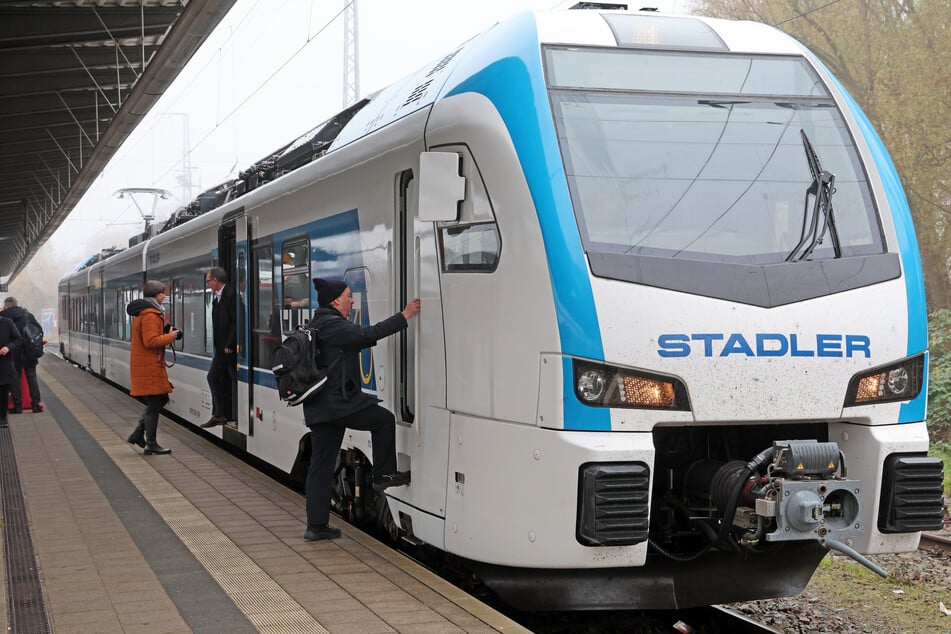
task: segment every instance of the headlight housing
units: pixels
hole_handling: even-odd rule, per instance
[[[646,409],[661,409],[679,411],[690,411],[686,388],[682,382],[675,378],[585,361],[573,360],[575,394],[581,403],[595,407],[612,407]]]
[[[891,365],[867,371],[852,378],[849,385],[844,405],[844,407],[911,400],[917,397],[922,389],[924,374],[924,353],[923,353]]]

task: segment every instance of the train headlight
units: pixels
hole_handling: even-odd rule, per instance
[[[689,410],[686,389],[682,382],[674,378],[583,361],[574,360],[575,393],[581,402],[594,407],[616,407],[650,409]]]
[[[598,402],[604,395],[606,384],[608,379],[604,373],[597,370],[586,370],[578,377],[576,389],[579,396],[583,402],[590,403]]]
[[[845,407],[887,402],[911,400],[918,396],[922,388],[924,373],[924,353],[892,365],[876,369],[854,376],[850,382],[845,401]]]

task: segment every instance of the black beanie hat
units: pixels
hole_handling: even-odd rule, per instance
[[[328,306],[344,292],[347,287],[345,282],[333,280],[327,280],[320,278],[313,278],[314,287],[318,294],[318,304],[322,307]]]

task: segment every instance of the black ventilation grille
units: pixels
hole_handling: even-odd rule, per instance
[[[585,464],[580,468],[577,538],[581,544],[591,546],[619,546],[636,544],[647,540],[649,525],[649,467],[642,462]]]
[[[920,454],[892,454],[885,459],[878,529],[883,533],[911,532],[942,529],[943,523],[943,462],[939,459]]]

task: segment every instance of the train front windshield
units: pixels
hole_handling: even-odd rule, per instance
[[[883,254],[882,236],[867,179],[852,139],[831,94],[803,57],[620,49],[549,47],[544,49],[551,104],[571,196],[586,252],[657,257],[672,265],[683,260],[759,266],[807,259],[811,261]],[[819,171],[834,175],[834,185],[826,188],[827,204],[818,210],[814,202],[820,187],[810,155],[818,162]]]

